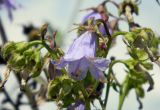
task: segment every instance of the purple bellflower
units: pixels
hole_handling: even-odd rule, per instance
[[[104,58],[96,58],[96,52],[97,44],[96,46],[97,39],[96,41],[97,37],[96,33],[87,31],[77,38],[76,39],[70,47],[68,51],[65,55],[60,61],[60,62],[57,66],[57,68],[61,69],[67,65],[68,71],[70,76],[75,79],[77,80],[81,80],[85,78],[87,74],[88,71],[90,71],[91,75],[96,79],[102,81],[102,82],[105,81],[104,73],[103,73],[107,68],[110,62]]]
[[[85,103],[82,101],[77,101],[74,105],[70,105],[67,109],[68,110],[86,110]]]
[[[12,11],[16,9],[17,9],[18,6],[16,0],[0,0],[0,8],[6,8],[8,12],[9,19],[12,20],[13,20],[13,16]]]

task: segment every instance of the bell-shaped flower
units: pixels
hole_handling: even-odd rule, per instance
[[[60,62],[57,66],[58,69],[65,67],[67,64],[69,74],[71,77],[77,80],[81,80],[85,78],[87,74],[88,70],[94,78],[98,80],[103,81],[105,80],[104,73],[103,73],[107,68],[110,62],[104,58],[96,58],[96,51],[97,47],[96,43],[97,41],[97,37],[96,33],[92,32],[90,32],[86,31],[86,32],[77,38],[76,39],[70,47],[68,51],[65,55],[60,61]]]

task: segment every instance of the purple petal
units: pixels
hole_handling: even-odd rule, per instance
[[[104,73],[93,65],[90,65],[90,66],[89,70],[92,76],[96,79],[102,82],[106,81],[105,80],[105,78]]]
[[[15,1],[17,0],[4,0],[1,4],[0,2],[0,6],[1,6],[5,8],[8,12],[8,16],[11,21],[13,20],[13,18],[12,11],[16,9],[18,6],[17,2]],[[2,7],[0,7],[0,8],[1,8]]]
[[[8,9],[16,9],[16,1],[14,0],[5,0],[5,4]]]
[[[87,23],[87,20],[91,19],[89,18],[94,18],[94,20],[101,19],[102,19],[102,16],[97,12],[93,12],[95,11],[92,12],[88,14],[83,18],[82,23],[83,25],[86,21]]]
[[[58,63],[54,60],[50,61],[53,62],[51,63],[55,65],[57,69],[61,69],[65,67],[68,63],[69,62],[65,61],[63,58],[59,60],[61,61]]]
[[[85,78],[88,70],[89,64],[88,60],[84,57],[82,59],[74,61],[70,61],[68,65],[68,70],[71,76],[76,79],[79,80],[81,80]]]
[[[77,101],[74,105],[70,105],[67,109],[68,110],[86,110],[85,103],[82,101]]]
[[[105,58],[98,58],[94,59],[91,59],[92,65],[93,63],[95,67],[102,71],[105,71],[108,67],[110,63],[110,60],[106,60]]]
[[[96,58],[92,59],[88,59],[90,60],[90,64],[89,69],[90,72],[94,78],[103,82],[105,81],[105,77],[103,71],[105,71],[109,65],[110,61],[105,59],[106,58]]]
[[[67,61],[71,61],[81,59],[83,57],[95,57],[96,53],[96,43],[97,35],[95,33],[91,33],[87,31],[86,32],[76,39],[73,43],[64,57],[65,60]]]

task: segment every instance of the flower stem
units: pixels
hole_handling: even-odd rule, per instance
[[[91,110],[90,107],[90,101],[88,97],[89,97],[88,93],[87,92],[83,86],[84,85],[80,82],[76,83],[78,84],[82,92],[85,99],[86,110]]]
[[[114,64],[119,63],[123,63],[124,65],[124,62],[120,60],[115,60],[117,61],[112,61],[109,67],[108,75],[107,79],[108,83],[106,89],[106,94],[104,104],[103,105],[105,109],[107,106],[108,98],[110,90],[110,85],[111,83],[110,78],[112,74],[112,68]]]
[[[107,48],[104,56],[107,57],[108,54],[109,52],[109,49],[110,49],[112,42],[113,39],[110,33],[109,33],[109,30],[105,22],[102,20],[102,23],[103,23],[106,33],[107,33],[108,37],[109,40],[108,39]],[[109,90],[110,90],[110,73],[111,73],[111,67],[109,68],[109,74],[108,74],[107,80],[108,80],[108,83],[106,88],[106,96],[105,96],[105,101],[104,101],[103,107],[105,109],[107,105],[107,102],[108,102]],[[111,65],[110,65],[111,66]]]
[[[45,43],[45,40],[40,40],[42,41],[39,40],[35,41],[29,42],[29,46],[28,44],[29,47],[39,44],[44,46],[52,56],[54,58],[55,58],[57,57],[53,54],[55,54],[51,48]]]
[[[108,84],[107,82],[106,93],[104,104],[104,108],[106,108],[108,100],[108,98],[110,90],[110,83],[111,85],[110,77],[111,73],[110,70],[107,78]]]

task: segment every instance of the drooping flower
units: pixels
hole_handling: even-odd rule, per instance
[[[12,11],[16,9],[17,9],[18,6],[16,0],[0,0],[0,8],[4,8],[8,11],[8,15],[10,20],[13,20],[13,16]]]
[[[77,101],[74,105],[70,105],[67,109],[68,110],[86,110],[85,103],[82,101]]]
[[[108,21],[109,17],[107,13],[107,9],[105,8],[104,4],[100,4],[97,8],[92,8],[94,9],[91,8],[92,11],[87,14],[82,20],[81,24],[85,24],[89,19],[94,18],[94,20],[96,20],[101,19],[105,21],[107,26],[109,27],[109,31],[112,36],[113,31],[110,27],[109,22]],[[106,32],[104,26],[99,26],[99,29],[103,36],[104,34],[104,36],[108,34]]]
[[[101,19],[102,19],[102,16],[100,15],[101,14],[96,11],[92,11],[89,13],[83,18],[82,23],[83,24],[89,20],[90,18],[94,18],[94,20]]]
[[[96,79],[102,81],[104,81],[105,80],[104,73],[103,73],[107,68],[110,62],[104,58],[96,58],[96,51],[97,47],[96,42],[97,36],[94,32],[90,32],[86,31],[85,33],[80,36],[75,40],[71,46],[68,51],[57,66],[57,68],[61,69],[67,65],[69,74],[71,77],[77,80],[81,80],[85,78],[87,74],[88,71],[90,71],[91,75]]]
[[[108,27],[108,23],[106,19],[107,19],[107,18],[107,15],[105,14],[100,14],[100,13],[96,11],[93,11],[91,12],[84,17],[82,21],[82,24],[85,24],[89,19],[94,18],[94,20],[96,20],[101,19],[105,21]],[[104,26],[100,26],[99,29],[102,34],[103,35],[107,35],[105,30]],[[102,16],[106,16],[105,18]]]

